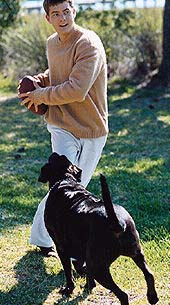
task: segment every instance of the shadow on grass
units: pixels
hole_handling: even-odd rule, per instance
[[[62,270],[56,275],[51,274],[47,274],[44,262],[44,258],[39,254],[35,252],[28,252],[16,265],[14,268],[16,275],[17,283],[9,291],[5,292],[0,292],[0,304],[3,305],[17,304],[18,305],[40,305],[44,303],[48,296],[54,289],[59,288],[65,284],[65,280],[64,271]],[[80,296],[76,296],[71,300],[65,297],[59,296],[58,300],[55,303],[55,305],[60,304],[77,304],[88,296],[87,292],[85,292]]]
[[[15,227],[17,225],[31,223],[38,204],[46,193],[47,187],[39,183],[38,182],[38,176],[42,165],[46,162],[47,156],[51,153],[50,142],[50,138],[42,117],[34,115],[21,106],[19,100],[15,98],[5,100],[1,103],[0,116],[1,124],[0,137],[1,137],[0,162],[0,229],[4,230]]]
[[[3,144],[4,150],[1,151],[1,154],[8,152],[8,158],[14,156],[13,153],[15,153],[18,148],[27,144],[29,148],[29,154],[31,158],[36,149],[40,153],[46,152],[48,148],[49,150],[50,139],[46,130],[45,124],[42,116],[34,115],[30,112],[23,106],[20,106],[20,101],[16,98],[11,99],[7,99],[0,103],[1,105],[0,118],[1,116],[1,125],[0,136],[2,140]],[[6,144],[6,148],[4,147]]]

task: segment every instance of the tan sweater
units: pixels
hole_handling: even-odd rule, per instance
[[[39,101],[50,106],[45,116],[45,120],[49,123],[55,125],[68,131],[77,137],[82,138],[96,138],[107,134],[108,130],[107,94],[107,72],[105,52],[102,44],[98,36],[93,32],[82,28],[76,25],[68,36],[66,40],[61,42],[57,33],[50,36],[47,41],[47,51],[49,70],[44,73],[44,83],[49,86],[38,89],[34,92],[33,99]]]

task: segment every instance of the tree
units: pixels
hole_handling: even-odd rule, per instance
[[[0,35],[2,35],[3,30],[8,27],[15,21],[20,8],[19,1],[20,0],[0,0]]]
[[[0,60],[0,67],[3,63],[3,50],[1,45],[2,41],[2,35],[5,29],[12,25],[15,21],[17,17],[18,13],[20,9],[19,0],[0,0]]]
[[[170,0],[165,0],[165,4],[163,14],[163,33],[162,52],[162,60],[157,74],[153,76],[150,83],[148,85],[149,87],[162,86],[166,86],[164,87],[170,86]]]

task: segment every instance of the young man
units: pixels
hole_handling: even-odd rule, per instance
[[[57,153],[66,155],[68,159],[82,169],[82,184],[86,187],[97,165],[107,138],[108,128],[107,97],[107,69],[105,52],[102,44],[98,36],[94,32],[82,28],[75,24],[76,11],[71,0],[45,0],[43,4],[46,14],[46,20],[55,28],[55,33],[48,38],[47,43],[48,70],[43,73],[39,74],[35,77],[35,84],[36,89],[32,92],[28,92],[23,94],[19,94],[19,97],[25,97],[21,104],[29,103],[29,108],[33,104],[36,106],[42,103],[49,105],[45,118],[48,130],[51,134],[52,151]],[[53,243],[46,230],[44,223],[44,210],[47,194],[40,204],[34,218],[31,234],[31,243],[40,247],[41,251],[49,255],[53,255]],[[44,88],[39,87],[36,80],[40,80]]]

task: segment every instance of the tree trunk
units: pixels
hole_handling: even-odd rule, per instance
[[[149,87],[160,86],[166,86],[164,87],[170,86],[170,0],[165,0],[165,5],[163,15],[163,34],[162,53],[162,61],[161,63],[157,74],[153,76],[150,83],[148,85]]]

